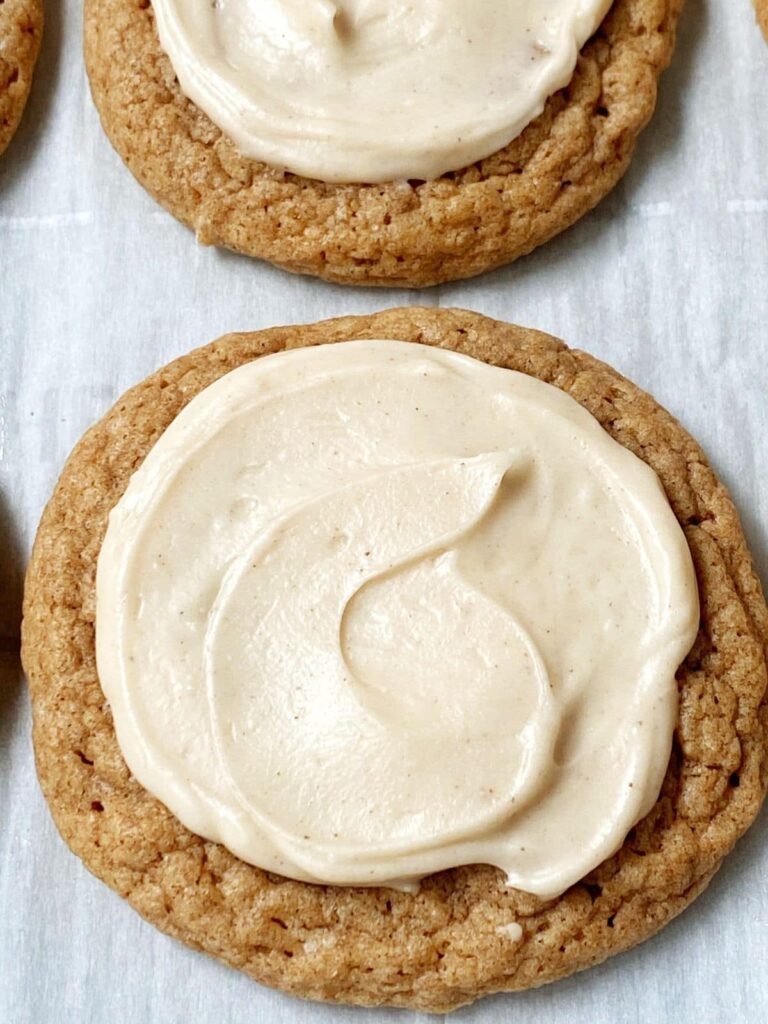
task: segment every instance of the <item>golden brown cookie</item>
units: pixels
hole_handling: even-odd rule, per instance
[[[695,442],[653,399],[606,365],[539,332],[497,322],[466,311],[415,308],[227,336],[168,365],[128,392],[74,449],[42,519],[26,581],[23,656],[33,699],[35,751],[40,782],[62,836],[88,867],[159,928],[271,985],[305,997],[358,1004],[390,1004],[443,1012],[491,992],[538,986],[600,961],[652,935],[703,890],[732,846],[757,814],[765,790],[768,749],[767,667],[768,612],[732,502]],[[464,867],[429,877],[416,895],[389,890],[315,886],[278,877],[245,864],[221,847],[190,833],[132,778],[122,758],[96,671],[94,645],[94,571],[109,512],[121,496],[133,471],[181,409],[205,387],[234,367],[276,350],[367,337],[400,339],[441,346],[528,373],[565,390],[595,415],[610,434],[655,469],[688,539],[700,584],[701,628],[695,646],[679,671],[680,706],[673,751],[660,798],[649,815],[631,831],[620,851],[565,894],[549,902],[506,888],[501,871],[485,866]],[[504,925],[520,922],[523,941],[512,941]]]
[[[219,245],[272,262],[290,271],[313,274],[335,282],[364,285],[423,286],[475,275],[523,256],[575,222],[609,191],[627,169],[638,135],[654,111],[658,78],[670,59],[682,0],[617,0],[595,37],[584,48],[571,84],[550,98],[542,115],[505,149],[475,165],[427,183],[413,181],[378,185],[332,185],[273,170],[258,162],[240,157],[232,144],[196,106],[182,96],[170,64],[160,48],[149,0],[85,0],[85,53],[92,91],[106,133],[138,181],[171,213],[193,229],[202,243]]]
[[[0,155],[6,149],[18,126],[31,88],[33,72],[41,44],[43,25],[43,0],[0,0]]]
[[[768,41],[768,0],[754,0],[757,17],[758,22],[767,41]]]

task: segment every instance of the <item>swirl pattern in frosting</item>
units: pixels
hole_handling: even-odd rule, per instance
[[[614,851],[657,796],[669,754],[676,711],[675,671],[694,639],[698,622],[697,591],[687,544],[652,470],[618,444],[572,398],[539,380],[426,346],[386,340],[353,342],[270,355],[229,373],[194,399],[155,445],[110,517],[97,576],[97,652],[100,680],[112,706],[119,743],[133,774],[193,831],[222,842],[245,861],[298,879],[335,884],[407,884],[437,870],[477,861],[502,867],[512,885],[546,897],[562,891]]]

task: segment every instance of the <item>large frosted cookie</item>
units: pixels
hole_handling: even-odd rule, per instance
[[[313,274],[336,282],[367,285],[419,286],[468,277],[518,258],[559,233],[596,205],[626,171],[639,133],[653,113],[659,76],[670,60],[682,0],[616,0],[596,35],[584,46],[570,84],[549,99],[542,114],[505,148],[478,163],[429,182],[409,181],[371,185],[329,184],[282,172],[243,157],[203,112],[183,96],[170,63],[159,45],[152,7],[144,0],[85,0],[85,53],[93,95],[107,134],[137,179],[163,206],[194,230],[200,242],[224,246],[296,272]]]
[[[43,9],[42,0],[1,0],[0,5],[0,154],[6,149],[18,126],[30,91],[33,73],[41,42],[43,26]]]
[[[703,891],[725,856],[756,815],[766,786],[766,652],[768,613],[733,505],[694,440],[653,399],[608,366],[546,335],[463,311],[416,308],[227,336],[174,361],[125,394],[73,451],[44,515],[27,572],[22,655],[33,700],[36,761],[41,784],[61,835],[88,867],[160,929],[243,970],[256,980],[308,998],[360,1004],[390,1004],[444,1012],[490,992],[536,986],[590,966],[651,936]],[[440,346],[536,377],[563,390],[592,413],[610,435],[656,470],[690,547],[699,587],[701,626],[696,642],[677,675],[680,703],[671,756],[659,799],[614,855],[556,899],[544,900],[507,887],[503,873],[488,866],[467,866],[430,876],[416,893],[305,884],[251,867],[218,845],[190,832],[134,779],[123,760],[96,670],[94,636],[96,564],[110,513],[149,450],[190,400],[224,374],[263,355],[293,347],[383,337]]]

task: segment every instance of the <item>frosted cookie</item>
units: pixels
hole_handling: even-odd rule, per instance
[[[33,72],[40,47],[43,27],[43,9],[42,0],[3,0],[0,4],[0,154],[7,148],[19,124],[31,87]]]
[[[462,4],[409,6],[403,23],[426,40],[421,48],[391,29],[382,44],[379,25],[356,24],[356,5],[272,3],[258,17],[279,23],[270,36],[267,63],[253,17],[238,34],[227,19],[250,18],[248,4],[209,5],[201,0],[157,0],[157,18],[173,67],[158,37],[154,8],[134,0],[87,1],[85,9],[85,53],[93,95],[107,134],[135,176],[160,203],[195,231],[201,243],[221,245],[292,270],[339,282],[369,285],[418,286],[467,277],[516,259],[571,225],[611,189],[627,168],[638,135],[654,111],[658,78],[671,57],[681,0],[559,0],[564,29],[550,37],[544,3],[529,5],[539,16],[531,32],[511,24],[509,61],[497,37]],[[344,87],[359,98],[359,67],[397,68],[403,51],[413,55],[411,63],[367,99],[384,103],[347,124]],[[257,68],[276,61],[282,88],[231,68]],[[427,109],[411,109],[408,82],[428,82]],[[306,60],[284,56],[274,42],[287,33]],[[508,64],[522,80],[522,99],[505,79]],[[425,77],[417,61],[438,59],[445,63]],[[314,95],[327,80],[339,87],[323,91],[323,105],[314,109]],[[448,10],[460,30],[452,31],[440,34]],[[494,62],[485,71],[483,55],[491,39]],[[314,15],[295,29],[296,11],[311,11]],[[324,70],[312,78],[314,54]],[[430,146],[416,144],[428,132]]]
[[[587,967],[652,935],[700,893],[757,812],[765,790],[768,613],[732,503],[695,442],[656,402],[610,368],[548,336],[462,311],[415,308],[225,337],[170,364],[127,393],[75,448],[44,515],[27,574],[22,654],[32,694],[39,779],[61,834],[86,865],[159,928],[271,985],[304,997],[364,1005],[389,1004],[443,1012],[491,992],[528,988]],[[622,758],[618,778],[582,773],[591,801],[606,801],[618,840],[606,854],[594,822],[584,843],[559,842],[580,824],[555,809],[552,858],[537,830],[562,766],[575,777],[582,768],[581,696],[565,716],[560,702],[569,669],[586,679],[589,661],[575,631],[570,653],[535,610],[548,559],[560,552],[552,606],[572,594],[606,595],[595,670],[616,685],[614,633],[646,619],[660,624],[645,657],[635,639],[624,645],[628,688],[612,707],[631,706],[633,715],[610,720]],[[416,771],[430,798],[414,805],[405,764],[458,725],[449,712],[461,699],[442,704],[427,663],[444,644],[453,652],[463,633],[487,637],[470,677],[485,695],[459,724],[478,756],[456,753],[461,773]],[[348,768],[357,740],[334,771],[338,721],[384,757],[400,728],[381,737],[359,730],[361,710],[372,720],[415,723],[424,743],[395,759],[370,800],[371,825],[360,821],[357,772],[377,771],[376,757]],[[545,529],[518,548],[537,563],[500,572],[510,530],[537,529],[535,517],[516,518],[524,501],[560,510],[552,522],[560,547],[547,548]],[[606,546],[582,569],[578,522],[603,523],[616,498],[628,513],[597,533]],[[614,603],[611,565],[621,548],[646,551],[632,587]],[[342,637],[345,671],[367,682],[340,716],[334,648]],[[457,379],[459,399],[477,385],[485,397],[444,425],[444,388]],[[518,703],[494,688],[499,669],[530,682]],[[512,773],[500,783],[521,807],[501,807],[494,778],[480,777],[487,762]],[[543,428],[517,439],[519,402]],[[583,442],[599,456],[574,474],[572,455]],[[189,732],[194,701],[211,712],[208,726]],[[416,682],[405,694],[391,688],[392,665]],[[410,621],[383,623],[376,607],[405,609]],[[452,787],[476,786],[475,803],[464,792],[446,821]],[[279,653],[315,652],[300,672]],[[611,487],[594,489],[592,465],[611,474]],[[317,423],[313,432],[294,429],[306,408]],[[317,739],[311,773],[300,739]],[[173,540],[182,522],[194,560]],[[421,637],[402,665],[402,636]],[[382,832],[382,807],[392,817],[393,835]],[[526,603],[511,599],[533,576]],[[143,701],[168,693],[147,716]],[[394,387],[386,363],[401,367]],[[590,846],[594,861],[574,862]],[[527,841],[544,856],[528,859]],[[471,643],[460,658],[478,657]]]

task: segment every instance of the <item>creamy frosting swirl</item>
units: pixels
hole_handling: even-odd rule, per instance
[[[617,443],[568,394],[528,376],[422,345],[385,340],[350,342],[269,355],[233,371],[199,394],[161,436],[112,512],[97,571],[97,653],[100,681],[111,704],[120,745],[133,774],[193,831],[223,843],[247,862],[299,879],[336,884],[404,884],[443,868],[479,862],[500,866],[514,886],[546,897],[559,893],[612,853],[656,799],[668,759],[676,710],[675,670],[695,638],[698,621],[697,591],[688,546],[653,471]]]
[[[171,61],[183,91],[232,139],[242,154],[306,176],[328,181],[379,182],[408,178],[431,179],[484,158],[509,143],[542,111],[547,97],[570,82],[581,46],[599,26],[612,0],[423,0],[418,3],[388,0],[153,0],[160,40]]]

